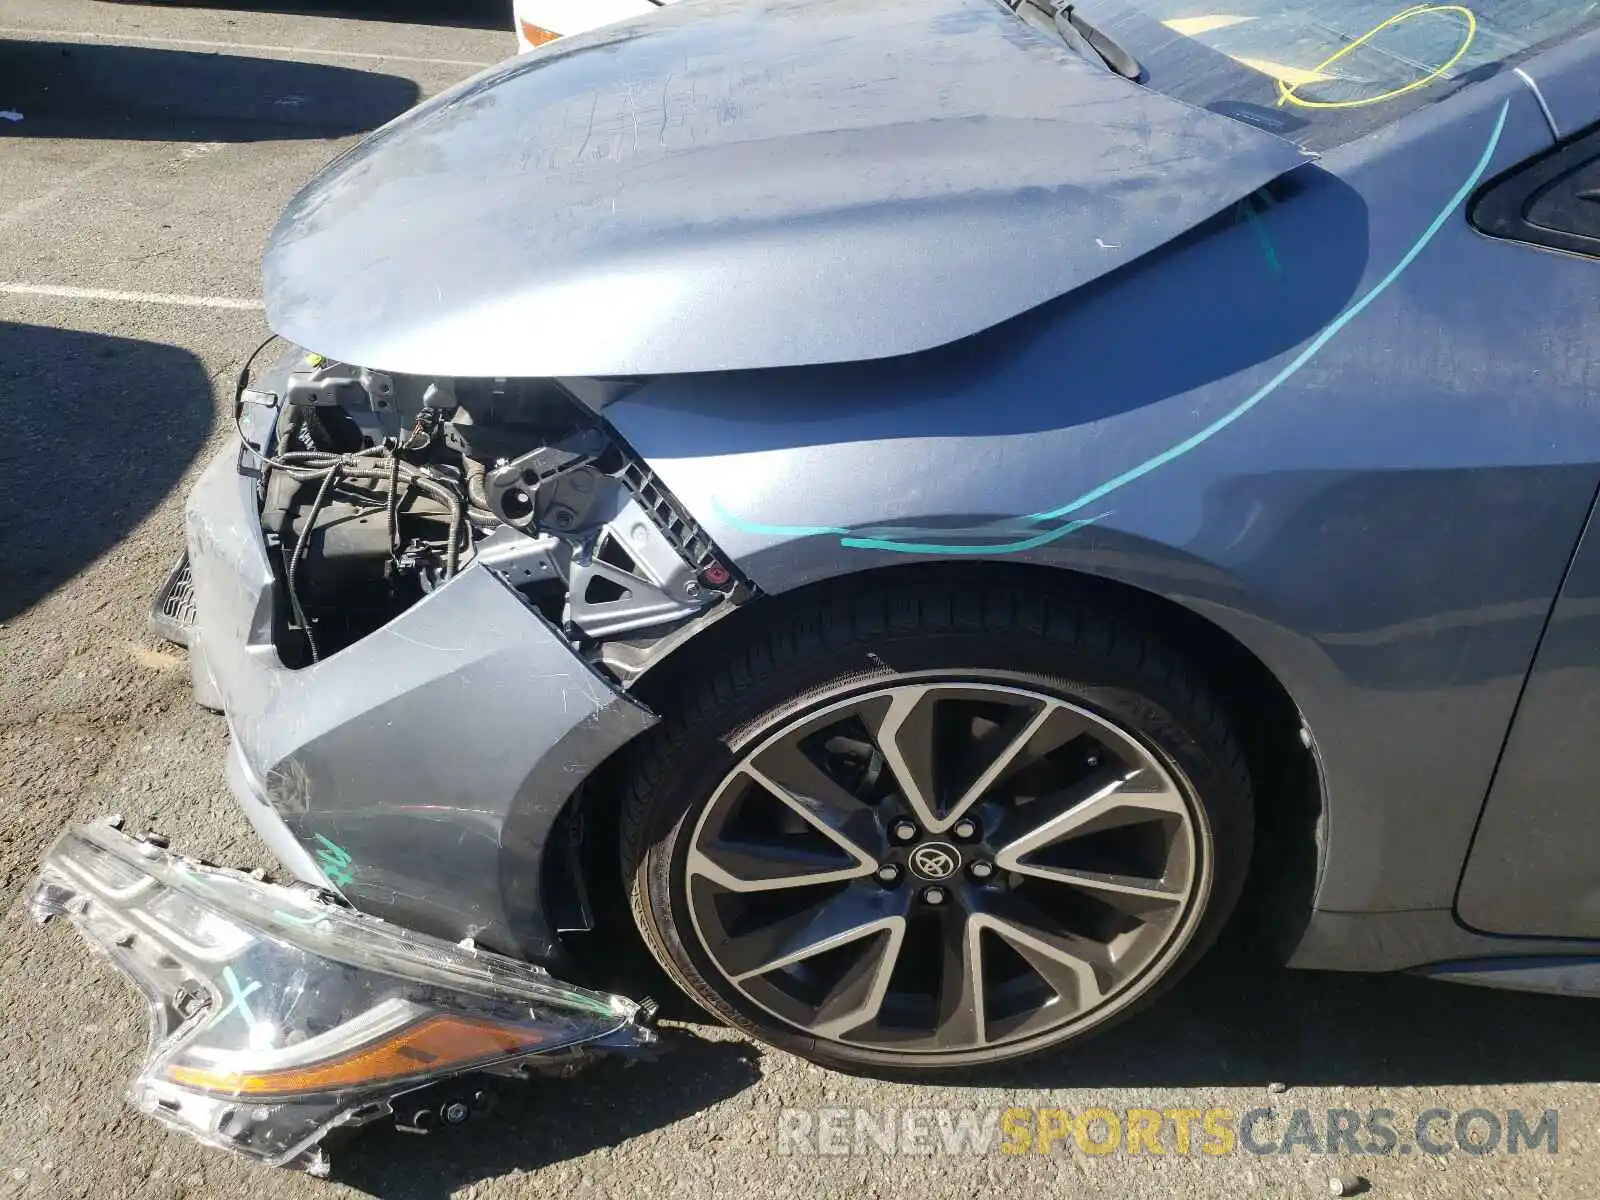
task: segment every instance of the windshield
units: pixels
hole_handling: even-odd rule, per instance
[[[1081,11],[1130,51],[1146,69],[1145,83],[1155,90],[1280,133],[1311,150],[1326,150],[1510,66],[1536,49],[1594,25],[1600,17],[1600,3],[1573,3],[1560,0],[1478,0],[1474,3],[1407,5],[1346,0],[1179,0],[1087,0]]]

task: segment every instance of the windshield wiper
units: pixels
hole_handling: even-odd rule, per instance
[[[1078,12],[1075,3],[1046,0],[1016,0],[1010,7],[1017,12],[1024,4],[1051,18],[1058,33],[1069,46],[1087,60],[1099,62],[1114,73],[1135,81],[1142,75],[1142,68],[1137,59],[1111,37],[1099,29]]]

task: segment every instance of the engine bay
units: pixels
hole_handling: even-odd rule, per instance
[[[652,646],[726,603],[744,600],[750,589],[717,554],[707,537],[567,381],[427,378],[377,372],[310,355],[281,383],[282,395],[241,392],[278,406],[271,452],[258,452],[262,532],[280,584],[273,634],[281,659],[290,668],[310,666],[371,633],[475,563],[498,574],[593,661],[625,684],[647,665]]]

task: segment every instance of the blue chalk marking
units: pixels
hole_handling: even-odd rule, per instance
[[[223,967],[223,977],[230,991],[231,999],[230,1004],[218,1014],[216,1020],[220,1022],[236,1009],[251,1032],[258,1028],[259,1023],[248,1003],[248,997],[262,987],[261,982],[252,980],[247,986],[241,987],[240,981],[231,967]]]
[[[1106,517],[1110,513],[1103,513],[1096,516],[1072,521],[1063,526],[1008,543],[988,544],[957,544],[906,542],[885,538],[863,537],[841,537],[841,545],[848,548],[869,549],[899,553],[954,556],[1016,553],[1039,547],[1075,532]],[[923,534],[938,532],[930,529]]]
[[[1372,288],[1325,327],[1302,351],[1243,402],[1184,440],[1059,507],[1019,518],[1032,524],[1056,520],[1081,509],[1194,450],[1253,409],[1297,373],[1336,336],[1400,277],[1471,193],[1486,172],[1500,141],[1509,111],[1508,100],[1502,104],[1491,135],[1474,170],[1394,267]],[[717,518],[744,532],[769,537],[790,538],[838,536],[843,547],[929,555],[985,555],[1014,553],[1042,546],[1110,516],[1109,511],[1005,544],[946,544],[922,541],[903,541],[891,536],[865,536],[837,526],[786,526],[747,521],[728,512],[714,496],[709,505]],[[1256,231],[1271,270],[1278,274],[1282,269],[1265,223],[1256,211],[1253,196],[1241,201],[1242,211]],[[940,531],[906,529],[907,536],[937,536]],[[1274,203],[1265,189],[1257,193],[1268,208]]]
[[[350,855],[344,849],[321,834],[316,834],[313,839],[321,843],[323,848],[316,851],[317,862],[327,877],[337,887],[343,887],[355,881],[355,876]]]
[[[839,537],[841,546],[854,549],[869,549],[897,553],[962,556],[1019,552],[1045,545],[1106,517],[1109,513],[1070,522],[1063,526],[1009,542],[976,544],[906,541],[891,535],[870,536],[841,527],[823,526],[783,526],[748,521],[729,512],[713,497],[709,503],[716,516],[743,531],[765,536],[792,538],[826,535]],[[904,532],[907,537],[932,537],[944,532],[939,529],[908,527]]]
[[[1281,275],[1283,271],[1271,234],[1264,219],[1257,211],[1255,196],[1251,195],[1241,201],[1240,206],[1242,213],[1254,232],[1270,271],[1273,275]],[[1264,191],[1256,195],[1266,195]]]
[[[1502,134],[1510,106],[1507,100],[1502,106],[1488,142],[1474,170],[1408,251],[1376,285],[1335,319],[1301,352],[1252,395],[1233,409],[1194,434],[1159,454],[1128,470],[1072,501],[1055,509],[1030,515],[1024,519],[1037,522],[1057,519],[1086,506],[1190,452],[1246,414],[1305,366],[1320,350],[1396,281],[1428,244],[1473,190],[1487,170]]]
[[[325,848],[318,851],[319,856],[324,855],[343,866],[349,864],[351,860],[349,854],[341,847],[323,835],[317,833],[313,838]]]

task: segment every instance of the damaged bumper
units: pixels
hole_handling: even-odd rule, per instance
[[[226,714],[232,738],[227,780],[248,817],[280,861],[304,881],[337,891],[362,910],[452,941],[465,937],[521,957],[553,957],[558,951],[544,907],[545,846],[556,818],[585,773],[656,720],[576,654],[565,637],[498,575],[477,562],[381,628],[316,664],[291,670],[281,660],[273,639],[278,587],[261,527],[254,458],[234,439],[206,469],[190,496],[185,523],[194,620],[187,630],[197,700]],[[271,369],[241,399],[241,432],[252,444],[264,445],[278,416]]]
[[[543,1065],[567,1067],[580,1048],[633,1050],[653,1040],[633,1002],[561,983],[539,968],[418,934],[338,905],[310,890],[271,885],[238,872],[205,866],[102,824],[64,832],[44,859],[29,907],[40,922],[61,915],[140,987],[150,1004],[149,1051],[128,1096],[137,1108],[206,1142],[268,1163],[326,1170],[320,1143],[330,1131],[394,1114],[435,1113],[445,1125],[465,1119],[480,1094],[466,1082],[483,1074],[524,1074]]]

